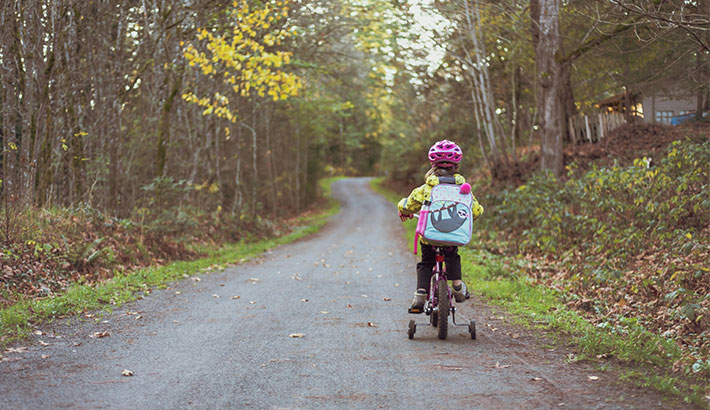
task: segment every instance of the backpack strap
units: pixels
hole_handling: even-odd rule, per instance
[[[456,184],[456,180],[455,177],[451,176],[440,176],[439,179],[439,183],[442,184]]]

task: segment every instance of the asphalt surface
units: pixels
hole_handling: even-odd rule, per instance
[[[474,408],[681,408],[681,404],[665,401],[658,393],[618,383],[616,374],[599,370],[598,365],[568,361],[570,352],[549,343],[545,337],[512,325],[504,313],[494,311],[474,298],[459,306],[458,320],[475,319],[478,323],[478,339],[472,341],[465,328],[451,329],[447,340],[438,340],[435,328],[419,326],[414,340],[409,340],[406,331],[410,317],[426,323],[426,317],[406,314],[415,285],[415,257],[407,251],[394,207],[369,189],[367,179],[347,179],[335,183],[334,194],[342,203],[342,210],[320,233],[269,252],[258,260],[181,281],[107,314],[97,313],[41,326],[32,341],[4,353],[0,368],[0,409],[112,408],[169,409],[189,408],[324,409],[383,408],[387,409]],[[123,370],[132,370],[133,376],[122,376]]]

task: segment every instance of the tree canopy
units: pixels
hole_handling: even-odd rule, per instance
[[[372,0],[238,0],[234,2],[135,0],[85,2],[34,0],[5,2],[0,10],[1,114],[3,204],[88,205],[125,218],[150,205],[163,190],[184,190],[178,205],[239,215],[280,213],[283,200],[292,204],[288,212],[301,210],[314,198],[315,180],[326,174],[387,174],[402,181],[415,179],[427,166],[422,153],[435,139],[454,139],[465,148],[468,172],[485,169],[494,182],[516,175],[519,159],[531,147],[541,147],[542,167],[560,173],[562,145],[570,142],[566,120],[579,112],[593,111],[595,102],[621,92],[638,93],[671,86],[698,98],[698,116],[707,111],[710,73],[708,1],[653,2],[532,0],[423,2]]]

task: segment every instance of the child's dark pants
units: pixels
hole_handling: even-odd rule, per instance
[[[417,289],[424,289],[429,290],[432,271],[436,263],[435,257],[436,253],[433,246],[420,243],[422,260],[417,265]],[[458,253],[458,248],[454,246],[450,246],[441,248],[445,257],[446,275],[448,280],[461,280],[461,267],[460,256]]]

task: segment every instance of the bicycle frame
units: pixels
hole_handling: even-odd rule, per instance
[[[425,308],[425,312],[428,316],[436,309],[438,308],[439,303],[438,296],[434,290],[437,289],[439,282],[443,281],[448,284],[448,280],[446,274],[446,266],[444,263],[445,258],[440,247],[436,246],[434,247],[436,254],[435,258],[436,263],[433,269],[433,273],[430,282],[430,287],[427,306]],[[452,313],[455,312],[455,308],[452,302],[452,290],[447,286],[448,292],[449,306],[452,306]]]

